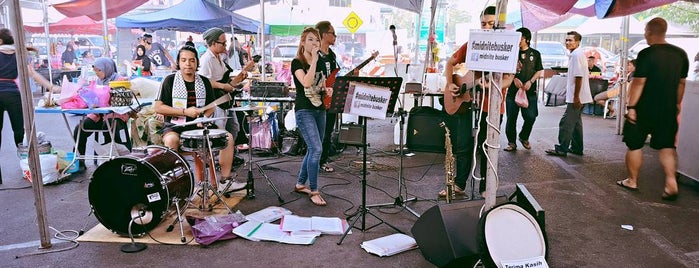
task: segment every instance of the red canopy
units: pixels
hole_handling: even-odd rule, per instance
[[[63,3],[51,5],[57,10],[68,17],[76,17],[84,15],[96,20],[102,20],[102,15],[101,0],[74,0]],[[115,1],[111,0],[106,2],[107,18],[114,18],[138,7],[147,2],[149,0],[123,0]]]
[[[86,34],[103,35],[103,24],[86,16],[80,16],[78,17],[67,17],[55,23],[49,25],[49,32],[52,34]],[[34,33],[44,33],[44,26],[29,26],[25,25],[24,29],[29,32]],[[114,34],[116,31],[116,27],[112,24],[108,22],[108,29],[109,33]]]

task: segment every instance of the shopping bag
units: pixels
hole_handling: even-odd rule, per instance
[[[521,89],[519,89],[516,94],[515,97],[515,103],[519,106],[523,108],[528,108],[528,104],[529,106],[527,95],[525,90]]]

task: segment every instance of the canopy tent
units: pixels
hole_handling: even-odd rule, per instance
[[[68,2],[58,3],[52,5],[56,10],[69,17],[87,16],[94,20],[103,20],[102,11],[101,0],[73,0]],[[147,0],[121,0],[117,1],[106,1],[106,10],[107,18],[114,18],[132,10],[149,1]]]
[[[388,5],[407,10],[418,13],[422,12],[421,11],[424,0],[368,0],[371,1],[376,2]],[[279,1],[277,0],[223,0],[223,7],[229,10],[234,11],[252,6],[259,5],[261,1],[268,2]]]
[[[202,32],[210,28],[215,27],[227,28],[233,26],[235,32],[240,33],[257,33],[260,24],[259,22],[219,7],[214,4],[204,0],[186,0],[178,4],[166,9],[150,13],[127,16],[120,16],[116,18],[116,27],[121,28],[143,28],[155,30],[162,29],[195,32]],[[265,33],[269,33],[269,26],[265,26]]]
[[[103,32],[103,28],[101,23],[86,16],[81,16],[77,17],[67,17],[55,23],[49,23],[49,32],[53,34],[90,34],[101,35]],[[45,31],[44,26],[33,26],[25,25],[24,28],[27,32],[34,33],[44,33]],[[112,24],[108,22],[108,29],[109,33],[114,34],[116,31],[116,27]]]

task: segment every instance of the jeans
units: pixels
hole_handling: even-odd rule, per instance
[[[323,164],[327,163],[330,155],[330,151],[332,147],[332,133],[334,129],[336,118],[337,120],[337,113],[326,113],[326,126],[324,131],[323,146],[323,151],[321,157],[320,163]]]
[[[310,190],[315,192],[318,188],[317,181],[320,165],[320,160],[323,148],[322,143],[324,137],[324,133],[326,121],[326,110],[317,110],[304,109],[295,111],[297,126],[307,146],[307,151],[303,159],[296,184],[305,185],[306,181],[309,181]]]
[[[575,108],[573,103],[567,103],[566,109],[559,123],[558,145],[554,145],[556,150],[562,152],[567,152],[571,151],[578,152],[583,152],[583,128],[581,115],[582,111],[582,108],[579,109]]]
[[[519,135],[520,140],[528,141],[535,121],[538,115],[537,98],[537,94],[527,94],[527,98],[529,103],[529,108],[522,108],[515,103],[515,94],[507,94],[506,99],[506,109],[507,117],[505,129],[508,142],[514,144],[516,140],[517,133],[516,129],[517,119],[520,110],[521,110],[524,121],[522,128]]]
[[[24,135],[24,126],[21,95],[19,91],[13,91],[9,92],[0,92],[0,132],[4,123],[4,112],[7,111],[10,121],[14,136],[14,145],[16,146],[23,141]],[[0,145],[2,144],[2,140],[0,136]]]

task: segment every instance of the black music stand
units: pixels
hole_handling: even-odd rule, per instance
[[[360,115],[359,120],[362,127],[362,143],[361,147],[363,151],[362,178],[361,182],[362,186],[362,199],[361,204],[355,212],[346,218],[350,223],[350,227],[343,234],[337,244],[340,245],[346,236],[352,228],[357,228],[363,232],[373,228],[381,224],[385,224],[400,233],[404,232],[372,213],[366,206],[366,185],[367,163],[367,146],[366,136],[367,128],[367,118]],[[402,78],[398,77],[338,77],[333,88],[333,95],[331,105],[329,111],[339,113],[344,112],[345,104],[350,84],[350,82],[357,82],[390,88],[391,92],[387,113],[392,113],[394,109],[400,87],[402,82]],[[366,228],[366,214],[371,215],[379,221],[378,223]],[[362,219],[360,228],[354,226],[360,217]]]

